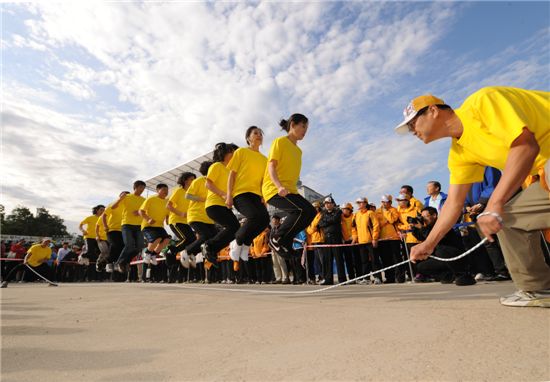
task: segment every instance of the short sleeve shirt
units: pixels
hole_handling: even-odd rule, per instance
[[[300,148],[290,140],[287,136],[276,138],[272,143],[267,161],[269,162],[273,160],[277,161],[276,171],[281,185],[287,189],[289,193],[297,194],[297,183],[299,179],[301,168],[301,164],[302,152]],[[271,179],[267,166],[265,167],[262,189],[264,200],[268,201],[278,193],[278,189]]]

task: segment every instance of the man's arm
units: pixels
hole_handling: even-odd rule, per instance
[[[478,218],[478,226],[482,233],[492,242],[491,235],[499,232],[502,227],[502,217],[504,204],[509,200],[520,187],[529,174],[535,160],[540,150],[540,148],[533,133],[524,127],[523,131],[512,143],[501,178],[489,200],[484,212],[490,214],[486,215],[481,214]]]
[[[447,200],[443,207],[439,217],[436,222],[432,230],[424,242],[418,244],[412,248],[410,256],[412,261],[421,260],[428,258],[435,248],[438,243],[453,226],[461,214],[465,199],[471,187],[471,184],[450,184]]]

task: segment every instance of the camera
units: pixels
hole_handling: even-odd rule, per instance
[[[416,217],[407,216],[407,223],[412,225],[419,224],[424,224],[424,220],[421,214],[419,213],[418,212]]]

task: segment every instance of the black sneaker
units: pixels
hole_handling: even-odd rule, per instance
[[[268,246],[273,250],[271,251],[279,253],[281,250],[281,246],[279,243],[279,239],[276,239],[272,237],[270,237],[268,241]]]
[[[0,288],[7,288],[8,284],[8,283],[9,282],[5,281],[0,284]]]
[[[212,264],[212,267],[216,268],[218,267],[217,262],[217,258],[216,254],[210,252],[206,243],[201,244],[201,252],[203,255],[204,259],[205,259],[210,263]]]
[[[475,279],[472,275],[465,273],[467,274],[460,274],[456,276],[455,281],[455,285],[460,286],[465,286],[477,284]]]
[[[509,274],[498,274],[496,275],[489,280],[491,281],[507,281],[511,280],[511,278]]]

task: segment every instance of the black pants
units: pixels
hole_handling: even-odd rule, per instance
[[[348,276],[351,280],[352,279],[356,278],[359,274],[360,273],[356,272],[356,268],[354,258],[354,252],[357,248],[354,246],[345,246],[347,247],[342,247],[342,252],[344,259],[345,264],[347,271]],[[351,240],[349,240],[344,242],[344,244],[351,244]]]
[[[371,262],[373,250],[372,244],[368,243],[366,244],[360,244],[358,247],[360,255],[361,261],[361,274],[359,275],[365,275],[371,272],[372,266],[372,262]]]
[[[224,206],[214,205],[206,208],[206,212],[209,217],[223,228],[213,237],[209,238],[206,242],[209,251],[213,253],[217,253],[228,245],[231,241],[235,239],[235,234],[240,227],[240,225],[237,219],[231,210]]]
[[[185,248],[188,254],[197,255],[201,250],[200,246],[210,238],[215,237],[217,230],[214,224],[209,224],[201,222],[191,222],[190,225],[195,232],[197,236],[196,240],[194,241]]]
[[[273,196],[268,202],[271,205],[287,214],[287,216],[274,235],[274,238],[279,239],[279,243],[290,250],[292,247],[292,243],[297,234],[306,228],[314,218],[317,212],[310,202],[309,202],[299,194],[288,194],[285,198],[278,195]]]
[[[341,283],[347,281],[345,270],[343,255],[340,247],[326,247],[322,248],[323,260],[323,272],[325,281],[333,282],[334,277],[333,274],[334,273],[333,266],[333,261],[336,260],[336,267],[338,278],[338,282]],[[324,244],[342,244],[342,240],[338,237],[334,237],[326,236]]]
[[[121,252],[124,247],[123,237],[121,231],[108,231],[107,234],[107,238],[110,245],[109,256],[107,263],[114,263],[118,258]]]
[[[314,266],[315,260],[315,253],[313,249],[308,249],[306,254],[307,258],[307,271],[308,279],[312,281],[315,281],[315,264]]]
[[[237,230],[235,237],[237,244],[250,246],[254,238],[258,236],[269,224],[269,215],[265,206],[262,202],[260,196],[253,193],[244,193],[234,197],[234,204],[236,209],[246,218],[246,222]]]
[[[38,277],[27,268],[26,264],[20,263],[12,268],[10,272],[6,276],[5,280],[3,281],[7,284],[14,275],[20,270],[26,270],[24,279],[28,280],[35,279],[33,278]],[[42,264],[36,267],[30,267],[34,270],[40,274],[44,277],[49,280],[53,280],[53,275],[52,270],[46,263],[42,263]],[[27,274],[32,273],[32,276]]]
[[[98,256],[100,251],[96,239],[86,238],[87,251],[84,257],[87,257],[91,263],[97,262]],[[90,281],[98,279],[98,275],[95,264],[89,264],[86,268],[86,276],[89,282]]]
[[[440,277],[442,274],[452,272],[454,276],[467,273],[469,270],[468,261],[466,257],[452,262],[444,262],[436,260],[432,258],[427,259],[416,263],[416,269],[419,273],[436,277]],[[449,258],[457,256],[463,252],[463,248],[458,248],[442,245],[437,245],[434,252],[435,256],[443,258]]]
[[[383,269],[402,261],[400,258],[400,242],[397,240],[385,240],[383,241],[379,241],[378,246],[378,250]],[[395,268],[393,269],[387,270],[384,272],[387,283],[393,283],[396,281],[395,272]]]
[[[195,234],[191,228],[188,224],[179,223],[174,224],[169,224],[170,228],[179,240],[177,242],[174,248],[171,248],[171,251],[175,254],[183,250],[194,241],[196,240]]]

